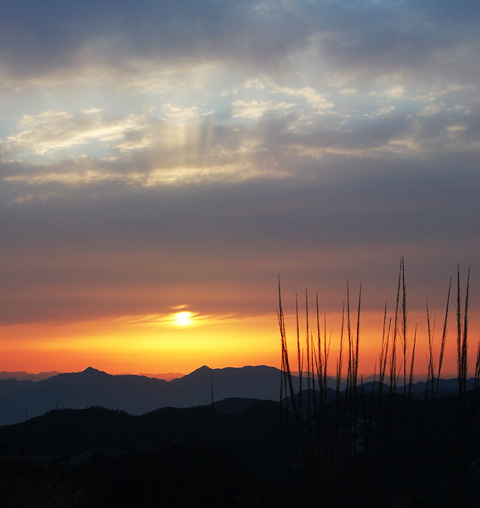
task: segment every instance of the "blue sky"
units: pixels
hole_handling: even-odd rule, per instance
[[[436,310],[443,307],[450,275],[455,275],[457,264],[472,270],[472,311],[479,310],[480,124],[480,8],[476,1],[212,1],[20,1],[0,3],[0,306],[0,320],[4,325],[117,318],[121,316],[168,315],[173,307],[184,306],[200,316],[271,316],[276,312],[276,274],[281,274],[287,299],[307,287],[318,293],[325,312],[341,307],[347,276],[355,287],[363,281],[366,309],[382,308],[386,299],[393,300],[400,256],[405,256],[411,309],[424,309],[427,299]]]

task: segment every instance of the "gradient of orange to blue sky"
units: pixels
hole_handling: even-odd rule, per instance
[[[109,372],[189,372],[204,364],[215,367],[281,363],[277,319],[277,274],[281,276],[285,312],[292,316],[297,292],[302,303],[305,288],[317,297],[335,348],[348,277],[353,301],[363,283],[361,336],[363,372],[371,371],[378,352],[385,300],[394,308],[399,260],[405,255],[410,334],[418,323],[419,363],[425,360],[425,305],[427,300],[439,334],[450,276],[461,266],[464,287],[467,268],[471,267],[470,334],[473,351],[479,338],[480,282],[480,59],[480,8],[477,1],[411,0],[310,1],[306,0],[178,1],[1,1],[0,24],[0,370],[79,371],[90,365]],[[447,364],[453,371],[455,327],[452,313]],[[289,335],[295,337],[294,324],[289,320]]]

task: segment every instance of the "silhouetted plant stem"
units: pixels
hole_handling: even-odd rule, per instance
[[[213,371],[214,370],[210,369],[210,378],[211,398],[211,403],[212,423],[212,439],[213,443],[216,443],[216,438],[215,417],[214,397],[213,380]]]
[[[356,323],[352,323],[350,288],[347,280],[346,299],[343,303],[337,356],[334,362],[335,376],[334,392],[328,390],[328,363],[332,334],[328,335],[325,314],[322,331],[318,294],[316,298],[316,338],[311,328],[308,292],[305,290],[305,334],[301,333],[298,299],[295,299],[296,343],[299,393],[294,385],[290,364],[279,280],[279,303],[278,318],[281,336],[282,362],[281,394],[289,395],[287,408],[293,412],[295,427],[292,437],[293,446],[287,445],[293,456],[286,474],[297,480],[297,505],[324,508],[344,507],[379,508],[401,505],[407,507],[432,506],[430,496],[435,489],[442,491],[441,479],[445,469],[455,466],[456,475],[445,503],[452,501],[457,506],[466,506],[465,481],[470,425],[480,403],[477,392],[468,397],[468,319],[470,269],[468,273],[464,303],[461,298],[460,271],[457,267],[457,373],[459,394],[457,428],[449,422],[449,431],[454,432],[453,442],[439,443],[439,433],[444,429],[438,423],[440,412],[440,381],[445,357],[452,282],[450,278],[439,347],[436,351],[435,319],[426,303],[427,337],[426,383],[422,401],[413,390],[417,366],[418,326],[409,333],[405,264],[402,256],[400,263],[395,307],[393,317],[388,316],[385,303],[380,352],[374,371],[372,389],[367,389],[363,377],[359,374],[362,285],[359,291]],[[480,342],[477,351],[473,388],[480,389]],[[444,446],[446,454],[439,455]],[[328,393],[335,395],[332,402]],[[399,389],[399,382],[403,384],[403,390]]]
[[[448,320],[451,291],[452,278],[450,276],[448,291],[444,316],[444,323],[442,332],[441,345],[439,359],[438,371],[437,376],[437,383],[435,392],[435,396],[438,397],[438,392],[439,388],[441,371],[442,369],[445,350],[446,341],[447,333],[447,326]]]
[[[465,301],[462,319],[462,309],[460,289],[460,270],[458,265],[457,270],[457,354],[459,389],[459,421],[462,426],[466,418],[466,398],[468,370],[468,316],[469,294],[470,268],[468,271],[465,295]],[[467,452],[468,433],[470,429],[466,428],[465,432],[462,433],[459,454],[459,475],[458,483],[459,487],[458,500],[461,506],[465,506],[465,488],[464,484],[465,480],[465,467]]]
[[[474,380],[473,389],[474,393],[479,388],[480,380],[480,342],[479,340],[477,347],[477,351],[475,369]]]

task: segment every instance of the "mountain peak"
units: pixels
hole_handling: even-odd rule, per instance
[[[84,374],[105,374],[105,372],[99,370],[92,367],[88,367],[83,371],[79,373]]]
[[[203,366],[191,372],[190,375],[195,374],[200,374],[210,372],[212,371],[212,369],[206,365],[203,365]]]

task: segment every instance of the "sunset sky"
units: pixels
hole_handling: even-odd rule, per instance
[[[277,280],[280,274],[285,312],[294,313],[296,293],[302,306],[306,287],[312,304],[318,292],[320,311],[335,342],[348,278],[353,301],[362,282],[362,343],[366,360],[377,354],[385,302],[394,307],[400,258],[405,257],[410,331],[424,330],[427,300],[439,334],[449,282],[460,264],[463,289],[471,267],[470,332],[473,353],[480,337],[480,6],[477,0],[368,0],[350,1],[272,0],[42,1],[0,2],[0,370],[79,371],[90,365],[108,372],[189,372],[204,364],[218,367],[280,363]],[[455,341],[453,313],[448,338]]]

